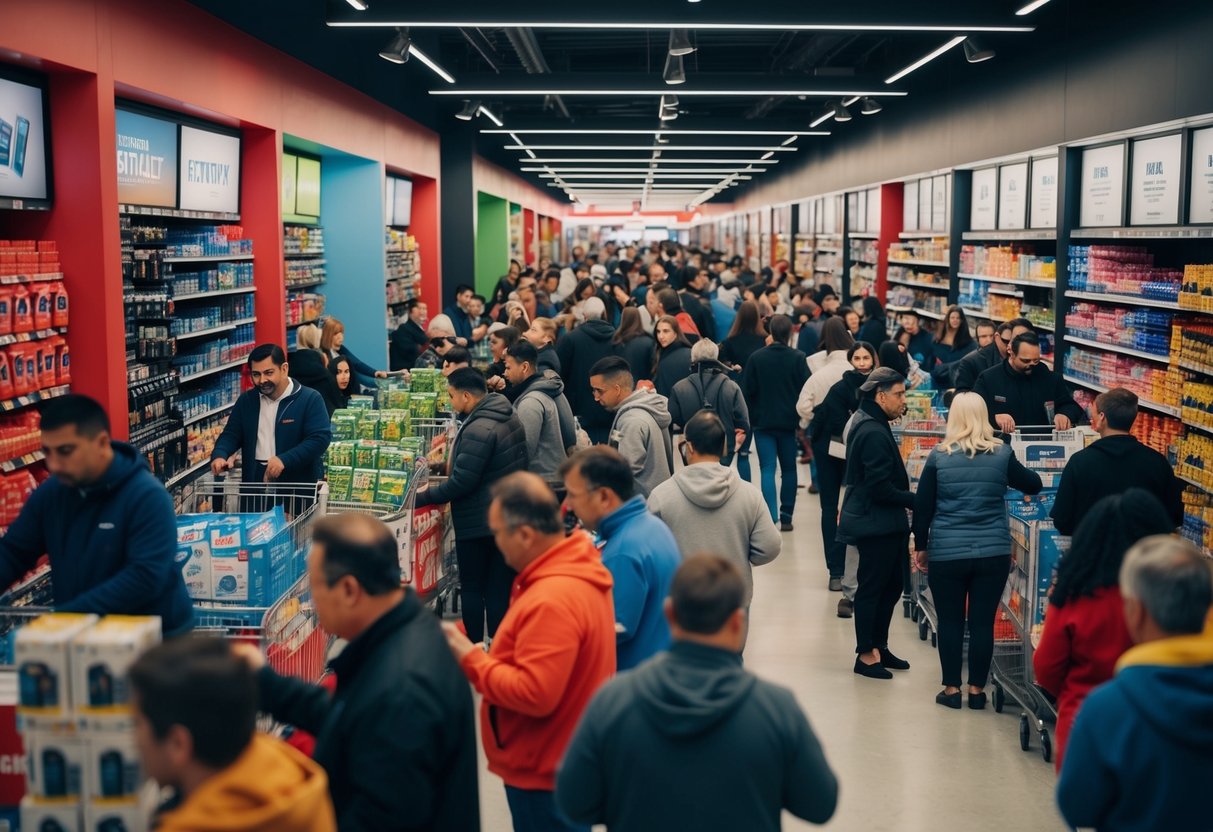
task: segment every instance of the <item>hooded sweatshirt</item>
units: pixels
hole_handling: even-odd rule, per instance
[[[678,543],[668,526],[649,512],[642,497],[636,496],[602,519],[597,530],[606,541],[602,549],[602,560],[614,579],[613,592],[617,632],[617,668],[622,671],[634,667],[670,645],[670,633],[663,607],[674,574],[681,560]]]
[[[1051,516],[1060,534],[1072,535],[1085,515],[1103,497],[1121,494],[1130,488],[1142,488],[1157,496],[1177,528],[1183,523],[1182,482],[1175,477],[1173,469],[1164,456],[1141,443],[1132,435],[1111,435],[1102,438],[1072,457],[1063,471]]]
[[[666,398],[651,391],[636,390],[623,401],[617,411],[609,433],[609,444],[617,450],[631,466],[640,496],[647,497],[657,485],[669,478],[673,471],[673,458],[672,441],[669,430],[672,421]]]
[[[530,471],[546,479],[555,479],[559,468],[567,457],[567,448],[576,444],[575,430],[572,443],[567,442],[562,430],[562,409],[568,412],[569,429],[573,431],[571,411],[563,394],[563,383],[557,374],[551,372],[550,376],[534,375],[523,381],[514,401],[514,408],[525,431]]]
[[[1170,638],[1138,645],[1121,656],[1115,679],[1092,692],[1083,704],[1074,724],[1057,788],[1057,799],[1062,814],[1073,827],[1091,827],[1102,830],[1208,830],[1212,827],[1207,800],[1201,798],[1213,778],[1213,644],[1213,627],[1207,626],[1203,634]]]
[[[474,649],[463,658],[461,665],[475,689],[483,695],[480,724],[489,770],[502,777],[507,785],[526,790],[554,790],[557,766],[591,697],[615,671],[616,657],[612,578],[588,535],[579,530],[532,561],[516,578],[508,610],[487,653]]]
[[[676,642],[668,652],[607,684],[590,705],[562,764],[556,791],[557,805],[571,821],[587,824],[605,823],[609,829],[633,832],[692,830],[699,832],[777,832],[782,808],[812,823],[824,823],[834,814],[839,785],[805,716],[789,690],[759,679],[744,670],[738,653],[690,642]]]
[[[820,352],[808,358],[811,369],[811,375],[802,387],[796,405],[797,412],[801,419],[801,428],[807,428],[812,420],[816,406],[823,404],[832,387],[852,368],[847,355],[848,350],[843,349],[827,353]]]
[[[565,386],[565,394],[573,411],[580,419],[584,428],[604,428],[610,424],[611,416],[593,397],[589,382],[590,370],[600,359],[615,354],[615,347],[612,343],[614,328],[605,320],[588,321],[562,336],[557,342],[556,349]]]
[[[337,827],[328,792],[326,775],[319,765],[283,743],[259,733],[234,763],[207,780],[177,808],[161,816],[156,832],[335,832]]]
[[[53,594],[56,611],[160,616],[164,633],[173,634],[192,628],[193,608],[176,561],[176,521],[170,495],[148,469],[141,454],[128,443],[113,441],[113,460],[98,482],[84,489],[68,485],[53,475],[36,488],[0,542],[0,585],[7,587],[34,567],[41,556],[47,553],[53,573]]]
[[[670,527],[684,557],[706,552],[722,556],[734,562],[746,582],[746,603],[748,607],[752,594],[752,566],[772,562],[781,552],[781,536],[773,522],[760,490],[751,483],[742,480],[735,470],[713,463],[699,463],[684,467],[670,479],[655,488],[648,501],[650,511]]]

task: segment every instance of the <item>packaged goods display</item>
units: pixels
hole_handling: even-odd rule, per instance
[[[1065,374],[1081,382],[1086,382],[1105,387],[1123,387],[1132,391],[1149,404],[1178,409],[1183,389],[1183,380],[1179,371],[1156,363],[1115,353],[1100,352],[1078,347],[1071,347],[1065,357]]]
[[[388,332],[392,331],[407,320],[404,305],[407,301],[421,296],[421,275],[420,252],[416,238],[406,232],[388,227],[385,232],[386,256],[386,280],[385,295]]]
[[[1037,255],[1032,246],[982,246],[966,245],[961,247],[960,260],[960,273],[974,276],[1009,279],[1056,285],[1056,262],[1054,257]]]
[[[1145,299],[1172,302],[1178,301],[1183,275],[1181,270],[1155,266],[1153,253],[1142,247],[1093,245],[1089,246],[1076,245],[1069,247],[1069,286],[1071,291],[1077,291],[1135,296]]]
[[[1140,307],[1131,309],[1092,303],[1075,302],[1071,304],[1065,320],[1068,336],[1120,346],[1163,357],[1168,356],[1171,348],[1173,313],[1166,311]]]
[[[325,252],[324,229],[318,226],[289,223],[284,225],[284,255],[286,266],[286,322],[288,327],[295,327],[307,323],[322,324],[326,303],[325,295],[316,289],[325,283],[327,278]]]
[[[260,514],[184,514],[177,517],[177,563],[182,572],[190,596],[198,601],[232,603],[266,608],[280,597],[301,574],[306,552],[295,548],[282,506]]]
[[[1185,265],[1179,300],[1180,308],[1196,310],[1208,313],[1213,313],[1213,265]]]
[[[949,260],[949,241],[945,238],[939,237],[891,244],[889,250],[889,261],[911,260],[924,261],[940,264],[946,268]]]

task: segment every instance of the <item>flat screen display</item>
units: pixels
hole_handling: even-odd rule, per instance
[[[45,114],[45,90],[41,87],[0,76],[0,198],[17,200],[46,201],[50,200],[50,185]]]
[[[311,217],[319,217],[321,212],[320,190],[321,182],[321,165],[319,160],[301,156],[297,160],[296,199],[296,214]]]
[[[408,227],[411,222],[411,209],[413,184],[411,180],[393,177],[393,205],[391,225],[395,227]]]
[[[241,142],[239,136],[182,125],[180,136],[179,208],[183,210],[235,214],[239,212]]]
[[[116,114],[118,201],[123,204],[173,209],[177,208],[178,126],[175,122],[125,110],[119,109]]]

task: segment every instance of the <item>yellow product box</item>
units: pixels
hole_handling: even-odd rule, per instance
[[[98,616],[90,614],[54,613],[41,616],[18,630],[14,644],[14,662],[17,668],[19,689],[18,706],[18,717],[48,721],[71,719],[74,705],[71,670],[71,647],[72,641],[98,622]]]
[[[129,719],[130,695],[127,673],[130,667],[141,654],[161,641],[161,619],[156,616],[135,616],[111,615],[103,618],[95,626],[79,635],[72,643],[72,687],[75,697],[75,712],[77,717],[92,717],[113,716],[122,719]]]

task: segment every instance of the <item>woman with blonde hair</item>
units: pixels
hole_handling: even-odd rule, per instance
[[[331,361],[339,357],[344,357],[349,360],[352,369],[356,376],[371,378],[386,378],[388,374],[384,371],[375,369],[359,359],[344,345],[345,335],[345,327],[340,321],[333,317],[329,317],[325,323],[321,334],[320,345],[321,350]]]
[[[290,377],[320,394],[330,416],[336,408],[344,407],[346,402],[342,397],[328,366],[330,362],[326,354],[320,350],[321,334],[319,328],[312,324],[305,324],[296,330],[296,350],[287,355]]]
[[[976,393],[960,393],[953,399],[944,438],[929,455],[918,485],[913,516],[915,562],[926,573],[938,619],[938,646],[944,689],[935,697],[938,704],[955,709],[961,708],[961,670],[966,618],[969,632],[968,707],[974,710],[986,707],[985,690],[992,658],[994,618],[1010,569],[1011,540],[1005,502],[1008,486],[1030,495],[1041,492],[1041,478],[1018,462],[1009,446],[994,436],[984,399]]]

